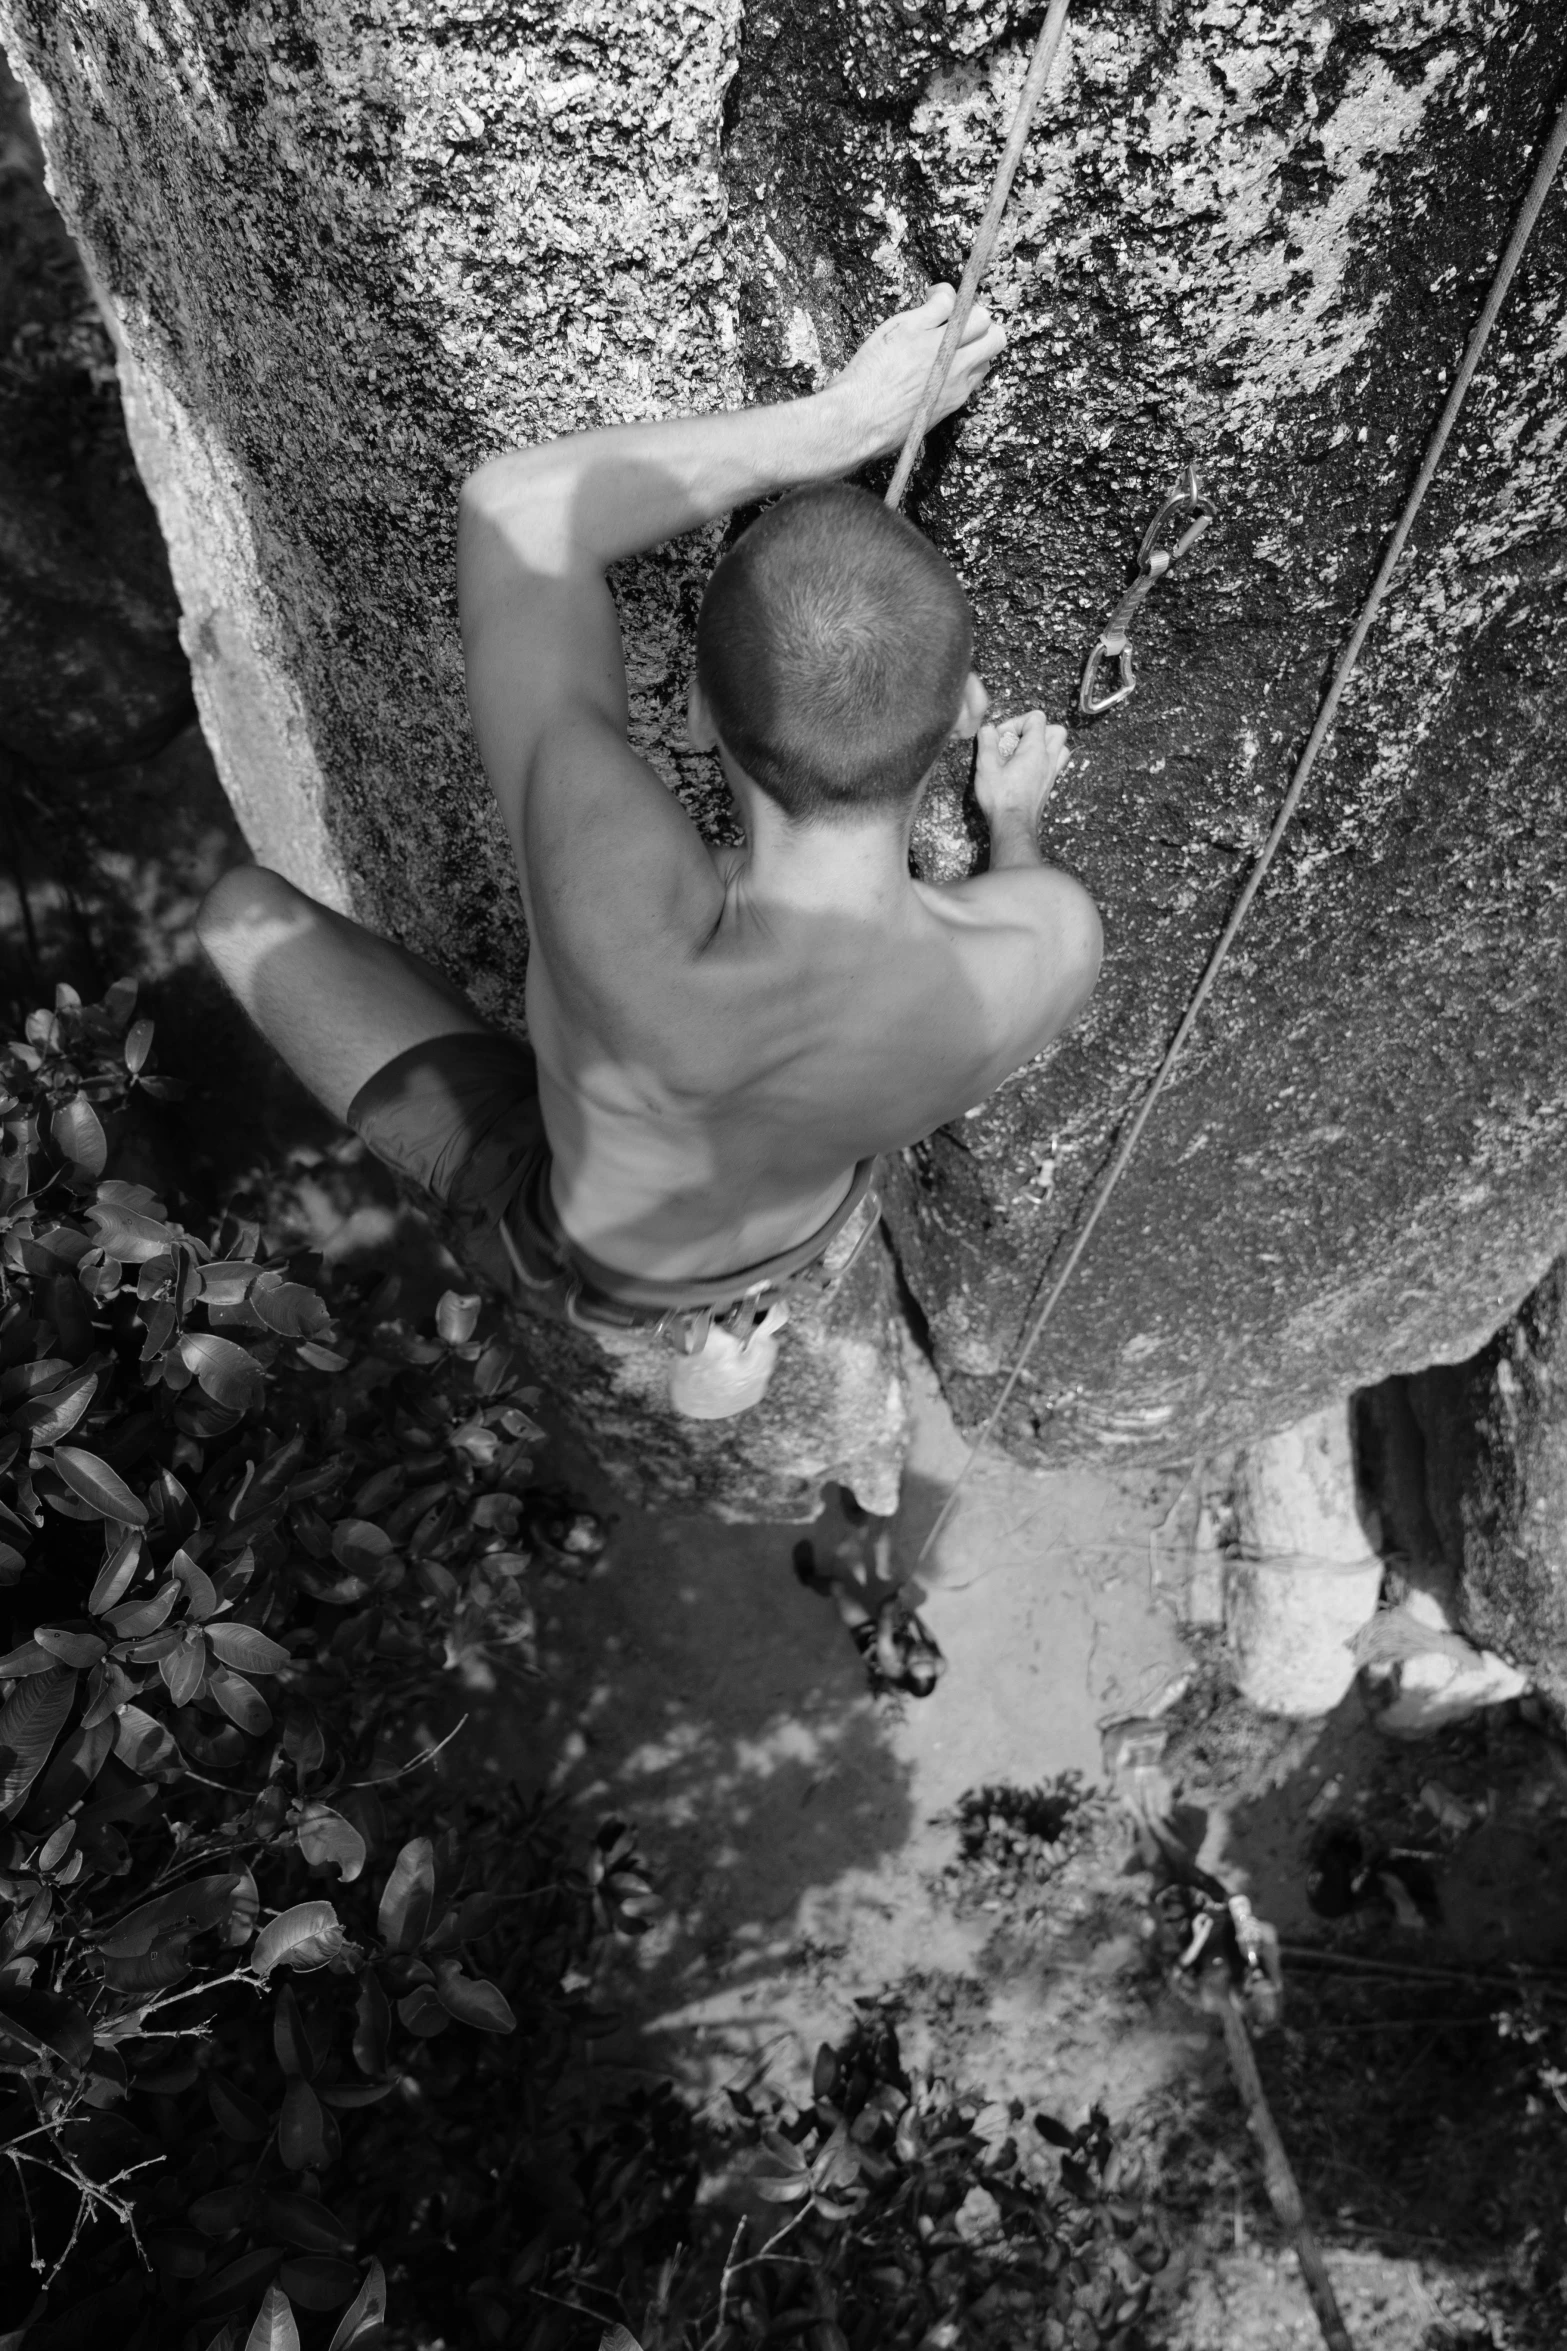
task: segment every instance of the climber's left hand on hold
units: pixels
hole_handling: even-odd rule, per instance
[[[939,282],[917,309],[895,314],[865,340],[827,390],[827,397],[855,409],[856,419],[881,455],[898,449],[907,434],[957,298],[953,287]],[[965,323],[935,417],[950,415],[973,395],[1007,344],[1005,327],[981,304],[976,304]]]

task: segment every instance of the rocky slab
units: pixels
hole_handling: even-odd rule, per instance
[[[308,0],[285,16],[192,0],[174,29],[125,0],[0,0],[0,28],[33,91],[58,194],[116,308],[135,445],[169,536],[203,721],[257,852],[442,960],[496,1013],[516,1013],[524,947],[513,886],[466,736],[451,598],[451,514],[461,472],[500,446],[583,425],[812,388],[865,328],[963,261],[1037,21],[1014,6],[532,3]],[[1272,812],[1483,294],[1567,61],[1567,24],[1548,0],[1181,1],[1134,11],[1083,0],[1028,153],[989,285],[1013,344],[974,413],[933,442],[911,509],[963,568],[997,701],[1064,711],[1146,521],[1190,458],[1220,503],[1216,527],[1143,611],[1136,699],[1079,732],[1046,840],[1104,907],[1109,954],[1096,1004],[1071,1040],[893,1170],[890,1230],[960,1422],[988,1405],[1044,1271],[1162,1050]],[[1024,1459],[1169,1457],[1296,1420],[1390,1371],[1470,1354],[1542,1274],[1567,1228],[1557,1173],[1566,1123],[1562,704],[1567,204],[1552,202],[1302,817],[1172,1091],[1002,1434]],[[678,747],[679,707],[710,534],[620,574],[637,739],[713,830],[722,820],[712,770]],[[919,845],[928,872],[963,871],[976,853],[956,771],[939,776]],[[797,1492],[798,1430],[768,1436],[781,1492]]]

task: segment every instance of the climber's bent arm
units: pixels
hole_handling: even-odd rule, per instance
[[[922,391],[955,296],[941,285],[918,310],[886,321],[823,392],[797,402],[755,410],[602,429],[495,459],[465,482],[459,512],[458,589],[470,705],[479,748],[527,878],[572,830],[591,829],[604,856],[637,872],[639,919],[649,925],[706,921],[716,882],[709,855],[678,805],[626,743],[627,695],[617,618],[603,575],[609,565],[785,487],[839,477],[900,444]],[[937,414],[948,414],[971,395],[1004,345],[1004,331],[977,307],[967,323]]]

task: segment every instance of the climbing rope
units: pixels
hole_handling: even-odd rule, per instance
[[[1092,1196],[1090,1206],[1063,1265],[1031,1324],[1002,1388],[943,1503],[918,1555],[922,1562],[934,1546],[983,1447],[988,1443],[1134,1152],[1155,1105],[1181,1055],[1292,820],[1468,392],[1506,293],[1525,251],[1567,147],[1567,104],[1565,100],[1552,128],[1414,482],[1350,636],[1339,659],[1269,835],[1252,868],[1153,1079]]]
[[[989,262],[1019,161],[1066,25],[1071,0],[1051,0],[1027,73],[1008,137],[994,175],[987,205],[960,282],[957,297],[885,497],[887,507],[899,508],[929,425],[937,407],[982,278]]]

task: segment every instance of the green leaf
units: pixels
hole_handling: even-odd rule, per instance
[[[34,1629],[34,1641],[60,1663],[85,1671],[98,1663],[106,1653],[106,1644],[95,1636],[74,1632],[54,1626],[41,1625]]]
[[[434,1848],[430,1839],[419,1836],[407,1842],[398,1853],[382,1894],[378,1910],[378,1930],[391,1951],[398,1953],[416,1950],[427,1931],[435,1887]]]
[[[223,1663],[251,1674],[275,1675],[290,1662],[290,1651],[252,1626],[236,1622],[221,1621],[207,1624],[204,1629],[205,1638],[212,1651]]]
[[[270,1707],[252,1684],[241,1675],[221,1666],[211,1668],[208,1678],[209,1695],[228,1718],[249,1735],[261,1736],[270,1728],[273,1719]]]
[[[182,1946],[170,1947],[130,1959],[107,1959],[102,1963],[106,1982],[114,1989],[138,1997],[164,1990],[181,1981],[191,1971]]]
[[[319,2092],[325,2107],[347,2111],[358,2110],[380,2102],[390,2095],[398,2086],[395,2081],[367,2082],[323,2083]]]
[[[261,1464],[254,1477],[236,1496],[228,1510],[229,1517],[236,1521],[249,1520],[262,1514],[282,1499],[305,1451],[305,1441],[302,1435],[296,1434],[279,1447]]]
[[[265,2197],[263,2211],[266,2227],[286,2243],[308,2253],[340,2255],[352,2250],[353,2234],[340,2219],[319,2200],[293,2191],[271,2190]]]
[[[331,2339],[327,2351],[355,2351],[355,2347],[364,2344],[373,2331],[384,2325],[387,2303],[387,2288],[385,2271],[379,2259],[372,2259],[364,2284]]]
[[[317,1292],[305,1285],[286,1281],[274,1275],[263,1274],[258,1280],[249,1301],[262,1323],[270,1330],[285,1337],[310,1339],[330,1327],[332,1317],[327,1305]]]
[[[184,1588],[187,1596],[187,1613],[194,1622],[203,1624],[218,1611],[221,1603],[213,1581],[185,1548],[181,1546],[169,1563],[170,1573],[176,1577]]]
[[[48,2298],[45,2294],[36,2296],[20,2325],[0,2331],[0,2351],[21,2351],[27,2336],[46,2314]]]
[[[20,1681],[0,1712],[0,1817],[9,1818],[19,1811],[45,1762],[70,1711],[78,1680],[76,1671],[58,1666]]]
[[[311,1970],[324,1964],[342,1947],[343,1931],[333,1904],[322,1900],[299,1904],[280,1914],[261,1931],[251,1955],[250,1965],[257,1974],[266,1977],[279,1964]]]
[[[89,1615],[102,1616],[118,1602],[134,1578],[139,1566],[143,1538],[139,1532],[132,1532],[125,1535],[110,1549],[89,1596],[87,1607]]]
[[[286,1701],[282,1739],[284,1751],[300,1776],[301,1782],[320,1769],[326,1755],[326,1739],[319,1720],[313,1708],[296,1696]]]
[[[347,1369],[349,1358],[313,1340],[306,1340],[297,1347],[297,1356],[300,1361],[323,1372],[333,1373]]]
[[[273,2246],[253,2249],[211,2276],[204,2277],[194,2284],[182,2313],[183,2321],[193,2322],[231,2310],[246,2303],[275,2273],[283,2257],[283,2248]]]
[[[481,1355],[474,1367],[473,1382],[475,1391],[480,1397],[489,1398],[502,1392],[514,1379],[518,1361],[516,1351],[504,1342],[493,1342]]]
[[[459,2021],[486,2032],[506,2034],[516,2030],[515,2017],[499,1988],[485,1979],[468,1977],[454,1962],[447,1961],[438,1970],[437,1997],[448,2013]]]
[[[184,1940],[228,1920],[236,1894],[243,1888],[248,1872],[230,1872],[189,1881],[138,1907],[103,1937],[98,1947],[108,1957],[134,1957],[148,1952],[161,1943]]]
[[[421,2038],[433,2038],[445,2031],[451,2020],[450,2013],[443,2006],[433,1989],[428,1984],[420,1984],[397,2001],[397,2013],[408,2030]]]
[[[359,2281],[358,2269],[353,2263],[332,2256],[310,2255],[288,2259],[280,2273],[279,2282],[302,2307],[319,2311],[341,2307],[353,2297]]]
[[[84,1417],[98,1387],[98,1373],[87,1372],[63,1387],[20,1406],[12,1416],[12,1424],[28,1435],[34,1448],[40,1450],[54,1445]]]
[[[160,1220],[106,1199],[107,1186],[100,1186],[99,1201],[87,1211],[88,1220],[93,1227],[96,1245],[124,1263],[144,1264],[170,1251],[176,1237],[168,1225]]]
[[[133,1771],[145,1777],[177,1759],[178,1752],[173,1737],[165,1726],[136,1705],[127,1703],[118,1714],[114,1754]]]
[[[469,1341],[477,1324],[482,1304],[481,1295],[447,1290],[441,1296],[436,1306],[435,1321],[439,1337],[449,1346],[458,1346]]]
[[[93,2053],[93,2029],[77,2003],[45,1990],[33,1990],[9,1986],[0,1988],[0,2037],[33,2053],[53,2052],[80,2072]]]
[[[212,2191],[196,2198],[189,2208],[190,2222],[203,2233],[215,2239],[230,2235],[244,2223],[251,2210],[253,2191],[247,2182],[238,2185]]]
[[[151,1594],[119,1605],[108,1611],[105,1619],[118,1638],[126,1640],[140,1639],[160,1629],[171,1615],[179,1600],[181,1587],[176,1579],[169,1577]]]
[[[385,1992],[373,1970],[367,1969],[360,1982],[352,2047],[355,2063],[369,2076],[378,2077],[385,2073],[390,2035],[391,2013]]]
[[[133,1664],[158,1663],[171,1656],[180,1648],[186,1637],[185,1630],[171,1625],[132,1641],[116,1644],[116,1655],[123,1662]]]
[[[186,1333],[178,1343],[178,1356],[214,1403],[225,1409],[240,1413],[261,1407],[265,1401],[265,1376],[261,1366],[245,1347],[211,1333]]]
[[[300,2351],[300,2337],[288,2296],[278,2284],[268,2287],[257,2316],[246,2339],[243,2351]]]
[[[116,1472],[96,1455],[80,1448],[60,1446],[53,1453],[53,1466],[68,1487],[100,1517],[138,1528],[147,1524],[148,1510]]]
[[[139,1074],[145,1065],[151,1050],[155,1025],[152,1020],[144,1017],[133,1022],[125,1037],[123,1050],[126,1068],[133,1075]]]
[[[338,1812],[322,1803],[313,1802],[305,1806],[297,1825],[298,1847],[306,1861],[313,1866],[336,1865],[344,1883],[354,1882],[362,1872],[367,1856],[366,1842],[358,1829]]]
[[[395,1549],[391,1539],[375,1522],[360,1518],[348,1518],[338,1522],[332,1529],[331,1542],[332,1555],[341,1566],[368,1576]]]
[[[801,2201],[811,2193],[809,2177],[803,2176],[783,2178],[764,2176],[755,2177],[749,2184],[762,2199],[769,2202],[780,2203]]]
[[[88,1100],[78,1095],[55,1111],[51,1127],[52,1140],[80,1175],[96,1180],[102,1173],[107,1160],[107,1139],[101,1122]]]
[[[58,1661],[51,1651],[33,1638],[0,1657],[0,1679],[12,1679],[49,1672],[54,1669]]]
[[[182,1708],[193,1703],[199,1695],[207,1675],[207,1656],[205,1646],[198,1631],[193,1627],[180,1638],[178,1647],[158,1660],[159,1671],[175,1707]]]
[[[257,1276],[257,1268],[253,1262],[240,1259],[212,1260],[200,1269],[202,1301],[210,1307],[228,1308],[243,1304]]]
[[[225,2136],[241,2144],[258,2145],[270,2137],[273,2126],[272,2118],[255,2099],[224,2077],[214,2074],[208,2078],[208,2099],[218,2126]]]
[[[274,2006],[273,2027],[274,2050],[279,2064],[286,2076],[313,2079],[319,2067],[319,2059],[307,2033],[296,1995],[291,1986],[285,1985],[278,1992]]]
[[[326,2152],[325,2124],[320,2102],[310,2084],[301,2077],[289,2079],[285,2092],[278,2124],[278,2149],[281,2160],[288,2170],[299,2171],[315,2167]]]

